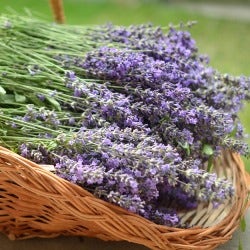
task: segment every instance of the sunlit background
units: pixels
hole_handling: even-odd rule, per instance
[[[211,61],[211,65],[218,69],[219,71],[236,75],[245,75],[250,76],[250,11],[250,0],[212,0],[208,1],[196,0],[191,1],[149,0],[73,0],[63,0],[66,19],[67,24],[101,24],[109,22],[120,25],[126,25],[151,22],[156,25],[166,26],[170,23],[176,24],[193,20],[199,22],[190,31],[197,42],[200,52],[209,55]],[[20,13],[24,13],[25,9],[37,15],[37,13],[45,19],[53,21],[53,17],[48,0],[1,0],[0,12],[5,12],[10,8]],[[246,129],[246,132],[250,134],[250,104],[244,106],[244,108],[240,116]],[[248,170],[250,171],[250,160],[244,159]],[[250,144],[250,139],[247,140]]]

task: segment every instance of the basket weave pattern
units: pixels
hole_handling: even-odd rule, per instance
[[[86,236],[115,241],[124,240],[144,245],[152,249],[162,250],[173,249],[195,249],[199,250],[212,249],[229,240],[239,224],[240,219],[250,203],[246,203],[249,191],[250,181],[249,175],[245,173],[244,166],[238,155],[227,152],[215,162],[215,170],[219,176],[224,175],[233,181],[236,189],[236,194],[234,198],[215,210],[209,205],[201,205],[195,210],[182,215],[182,221],[191,223],[194,227],[187,229],[175,228],[157,225],[139,216],[97,198],[82,188],[78,186],[60,178],[51,172],[32,162],[0,146],[0,231],[7,235],[10,239],[23,239],[35,237],[54,237],[60,235]]]

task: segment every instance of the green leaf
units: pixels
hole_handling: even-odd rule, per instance
[[[61,111],[61,108],[60,103],[53,98],[46,96],[46,98],[48,101],[56,110]]]
[[[243,248],[241,240],[239,240],[238,250],[243,250]]]
[[[210,146],[212,145],[206,144],[203,145],[202,153],[209,156],[212,155],[213,155],[214,151],[212,147]]]
[[[207,171],[210,172],[212,172],[213,168],[213,157],[214,156],[210,155],[208,161]]]
[[[15,92],[14,93],[15,97],[15,101],[18,103],[24,103],[28,100],[27,99],[26,97]]]
[[[5,95],[6,93],[5,89],[1,86],[0,87],[0,95]]]
[[[235,137],[237,132],[237,127],[235,126],[233,130],[230,132],[229,137]]]
[[[178,143],[182,148],[186,150],[188,157],[190,154],[190,146],[186,141],[184,144],[180,143]]]
[[[0,101],[4,103],[15,103],[16,101],[15,100],[15,96],[12,94],[6,94],[4,95],[0,95]]]
[[[51,150],[56,149],[54,148],[58,147],[58,144],[55,142],[51,141],[48,146],[48,149]]]
[[[44,105],[44,104],[39,98],[32,94],[33,95],[29,95],[27,96],[29,100],[29,102],[30,102],[34,104],[39,107],[43,107]]]
[[[240,223],[240,227],[242,232],[245,232],[246,228],[246,221],[244,217],[242,217]]]

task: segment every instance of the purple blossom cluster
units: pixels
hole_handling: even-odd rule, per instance
[[[243,76],[239,77],[234,77],[227,74],[222,75],[208,65],[209,60],[206,56],[198,54],[198,49],[194,40],[191,36],[189,32],[175,29],[170,27],[169,31],[166,35],[161,28],[150,25],[145,25],[125,27],[118,27],[110,24],[103,27],[103,31],[99,30],[95,30],[92,35],[96,40],[115,42],[124,44],[126,48],[142,51],[145,54],[155,59],[159,59],[175,65],[181,72],[186,72],[186,80],[180,79],[182,86],[191,86],[192,90],[194,90],[195,95],[202,99],[203,102],[218,109],[222,108],[228,112],[234,113],[238,112],[242,105],[242,100],[250,98],[249,92],[248,90],[250,86],[250,79]],[[187,26],[193,25],[190,22]]]
[[[205,97],[197,95],[197,90],[192,86],[203,83],[183,71],[176,65],[172,62],[167,62],[153,58],[141,52],[105,47],[92,52],[88,53],[82,66],[90,76],[109,81],[111,81],[111,85],[117,85],[123,87],[119,90],[130,98],[132,103],[132,108],[134,112],[139,112],[143,118],[143,122],[148,124],[151,129],[156,130],[160,133],[165,142],[181,149],[181,145],[188,145],[189,150],[196,152],[197,156],[202,157],[202,150],[203,146],[201,142],[211,145],[216,150],[222,146],[227,147],[224,141],[233,130],[239,128],[236,124],[235,113],[230,112],[226,109],[204,102]],[[243,154],[247,152],[244,144],[238,151]]]
[[[28,106],[27,104],[27,109],[26,113],[22,118],[23,121],[27,122],[36,121],[40,121],[44,124],[48,125],[54,128],[57,128],[59,124],[60,126],[60,121],[56,112],[53,110],[46,109],[45,107],[40,107],[38,110],[33,104],[29,104]]]
[[[178,61],[186,59],[192,58],[197,51],[196,43],[188,31],[178,30],[170,26],[169,32],[165,35],[161,27],[155,27],[151,24],[135,25],[128,27],[119,27],[109,24],[105,26],[104,25],[102,30],[94,30],[92,34],[95,40],[104,41],[109,41],[114,42],[119,44],[123,44],[127,47],[142,50],[147,54],[157,59],[160,59],[165,61],[169,61],[171,56]]]
[[[35,148],[35,144],[22,144],[20,148],[21,154],[39,163],[55,164],[56,172],[59,176],[83,187],[103,199],[127,209],[132,212],[137,213],[155,222],[170,226],[177,226],[180,222],[176,212],[180,207],[183,209],[190,209],[196,207],[198,202],[213,202],[215,205],[232,196],[234,192],[230,183],[225,180],[218,179],[215,174],[210,174],[203,170],[199,169],[200,161],[196,160],[183,160],[177,151],[170,145],[163,144],[157,135],[150,135],[142,131],[130,128],[120,129],[117,125],[104,128],[88,129],[82,127],[78,132],[70,134],[59,134],[55,140],[56,144],[54,149],[50,152],[46,146]]]
[[[71,107],[75,110],[83,112],[81,121],[83,126],[90,127],[95,127],[99,125],[101,126],[108,122],[109,123],[114,123],[118,125],[122,128],[130,127],[140,129],[149,129],[142,122],[142,120],[138,113],[133,112],[131,109],[131,103],[130,98],[121,93],[116,92],[112,92],[108,87],[103,84],[91,82],[91,83],[85,81],[76,76],[73,71],[67,71],[66,74],[66,87],[73,91],[73,96],[79,98]]]
[[[199,54],[194,40],[188,32],[171,28],[165,34],[161,28],[148,25],[121,27],[107,25],[86,31],[88,44],[82,44],[82,48],[88,51],[81,56],[65,44],[62,53],[58,55],[57,43],[48,48],[48,43],[34,44],[40,53],[46,47],[46,53],[42,56],[36,56],[37,63],[31,66],[29,61],[23,63],[28,57],[18,59],[21,54],[14,58],[16,68],[27,75],[19,74],[18,79],[26,84],[10,85],[17,76],[12,71],[2,75],[6,81],[3,91],[22,102],[12,106],[18,109],[1,109],[0,117],[1,127],[0,134],[10,148],[15,148],[18,141],[18,152],[23,156],[37,163],[55,165],[55,174],[84,188],[100,198],[129,210],[159,224],[170,226],[182,226],[177,212],[196,208],[199,203],[211,203],[216,207],[234,195],[233,184],[223,178],[219,178],[209,170],[209,165],[222,150],[231,150],[244,154],[248,153],[247,145],[242,142],[244,134],[237,113],[242,105],[243,100],[249,100],[250,79],[243,77],[234,77],[221,74],[209,66],[208,58]],[[81,48],[81,41],[79,37],[76,48]],[[45,66],[46,57],[48,61]]]

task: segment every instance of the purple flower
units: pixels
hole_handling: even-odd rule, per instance
[[[70,82],[74,82],[76,79],[75,72],[71,71],[67,71],[66,74],[66,76]]]

